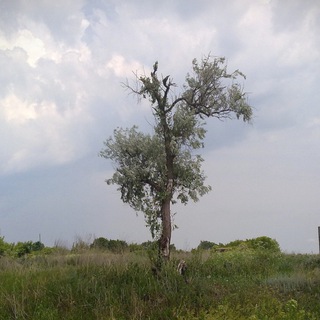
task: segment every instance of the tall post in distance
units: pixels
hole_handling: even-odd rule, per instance
[[[320,253],[320,226],[318,226],[318,231],[319,245],[319,255]]]

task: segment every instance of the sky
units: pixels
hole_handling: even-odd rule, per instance
[[[149,73],[155,60],[159,62],[158,73],[171,76],[181,90],[194,58],[200,59],[207,55],[226,57],[229,72],[240,69],[246,76],[246,80],[241,80],[254,114],[251,125],[235,120],[222,121],[211,119],[207,121],[205,147],[200,152],[205,161],[202,167],[213,190],[196,203],[173,206],[174,221],[179,228],[173,231],[172,241],[179,249],[188,250],[196,247],[203,240],[221,243],[267,236],[277,240],[282,250],[289,253],[319,253],[318,228],[320,224],[320,89],[320,4],[318,0],[147,0],[41,0],[0,0],[0,235],[8,242],[41,240],[46,246],[69,245],[80,239],[89,243],[97,237],[126,240],[129,244],[152,240],[142,213],[137,213],[121,200],[116,186],[108,186],[104,180],[112,176],[115,166],[109,161],[98,156],[104,142],[117,127],[129,128],[137,124],[141,131],[148,131],[153,120],[150,106],[145,102],[139,103],[121,84],[139,74]]]

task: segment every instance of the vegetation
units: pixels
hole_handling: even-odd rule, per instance
[[[246,77],[238,70],[228,73],[225,58],[214,58],[209,56],[204,58],[199,62],[194,58],[192,65],[192,73],[188,73],[183,88],[179,91],[170,76],[165,77],[158,75],[158,62],[155,63],[150,76],[144,75],[140,76],[136,75],[136,83],[134,87],[128,84],[124,86],[141,99],[146,99],[150,102],[155,122],[152,134],[147,134],[138,131],[136,125],[129,129],[115,129],[114,135],[105,141],[105,148],[99,153],[102,157],[113,160],[116,166],[115,172],[111,178],[107,180],[108,184],[118,184],[122,200],[136,210],[144,213],[146,222],[154,239],[159,239],[159,252],[162,260],[169,260],[172,228],[171,205],[178,201],[186,205],[189,200],[198,201],[199,197],[210,191],[211,187],[205,185],[205,176],[201,168],[202,158],[196,151],[204,146],[203,142],[206,134],[204,119],[208,118],[229,119],[233,117],[246,121],[250,121],[252,114],[252,109],[247,102],[247,96],[237,79]]]
[[[166,264],[159,273],[153,274],[148,254],[149,247],[143,250],[141,245],[136,245],[134,251],[130,251],[130,245],[123,252],[113,253],[109,250],[98,249],[93,246],[78,253],[71,250],[59,250],[59,248],[46,248],[20,256],[10,255],[5,250],[0,258],[0,319],[31,319],[36,320],[75,319],[79,320],[104,319],[207,319],[244,319],[315,320],[320,318],[320,255],[291,255],[282,253],[278,250],[263,249],[259,246],[232,246],[228,244],[224,246],[232,249],[222,252],[214,250],[195,250],[191,252],[173,251],[171,261]],[[187,264],[186,278],[182,277],[176,270],[177,264],[182,258]],[[271,242],[269,238],[263,237],[266,243]]]
[[[39,241],[35,242],[30,241],[24,242],[19,242],[16,244],[13,243],[11,244],[4,241],[4,237],[0,237],[0,256],[7,255],[14,257],[20,257],[24,256],[28,254],[34,253],[42,251],[45,247],[44,244]]]
[[[116,253],[121,253],[125,251],[128,247],[128,245],[125,241],[121,240],[109,240],[105,238],[101,237],[94,240],[90,247],[92,248],[109,250],[110,251]]]
[[[277,241],[266,236],[262,236],[257,238],[244,240],[236,240],[231,242],[227,244],[216,244],[212,242],[208,241],[201,241],[197,248],[199,250],[215,250],[220,251],[248,249],[260,250],[266,250],[276,252],[280,252],[280,247]]]

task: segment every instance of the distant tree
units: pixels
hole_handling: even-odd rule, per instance
[[[269,251],[275,252],[279,252],[281,251],[279,243],[276,240],[266,236],[262,236],[260,237],[243,240],[238,240],[232,241],[224,245],[225,244],[219,244],[219,246],[222,250],[223,248],[230,249],[234,249],[236,250],[241,249],[241,250],[245,249]]]
[[[106,238],[100,237],[98,238],[96,238],[90,246],[91,248],[102,249],[108,249],[108,246],[109,242]]]
[[[0,237],[0,256],[4,255],[9,251],[12,246],[13,245],[8,244],[10,243],[5,242],[4,237]]]
[[[132,252],[139,252],[143,250],[143,246],[142,248],[141,244],[133,243],[129,243],[131,244],[128,244],[129,251]]]
[[[197,248],[198,249],[203,250],[207,250],[211,249],[215,246],[218,245],[214,243],[209,241],[201,241]]]
[[[32,241],[28,241],[26,242],[19,242],[14,246],[14,250],[15,254],[19,257],[21,257],[27,254],[31,253],[32,249]]]
[[[127,245],[126,241],[120,240],[109,240],[108,249],[112,252],[117,253],[121,253],[125,251],[128,247],[128,243]]]
[[[151,104],[155,122],[152,134],[141,133],[135,125],[130,129],[116,128],[113,136],[106,140],[99,156],[115,161],[116,168],[112,178],[106,180],[108,184],[118,184],[122,201],[129,204],[134,210],[144,212],[146,222],[149,227],[153,238],[157,238],[159,242],[159,254],[162,260],[168,260],[170,256],[171,233],[173,228],[171,206],[178,201],[186,205],[189,200],[198,201],[199,197],[210,191],[211,187],[204,184],[205,176],[201,168],[202,156],[193,152],[204,146],[203,142],[206,132],[204,128],[204,118],[230,119],[234,116],[248,122],[252,116],[252,108],[247,102],[247,96],[237,79],[245,76],[238,70],[228,74],[225,58],[214,58],[209,55],[198,62],[195,58],[192,63],[192,73],[186,75],[186,81],[180,93],[176,93],[176,85],[169,76],[163,77],[158,75],[158,62],[156,62],[150,75],[136,75],[136,86],[132,86],[127,82],[124,86],[140,98],[148,99]]]
[[[246,242],[250,248],[257,250],[266,250],[275,252],[279,252],[281,251],[279,243],[276,240],[266,236],[262,236],[257,238],[246,240]]]
[[[223,246],[228,247],[234,248],[239,247],[245,245],[246,241],[242,240],[235,240],[233,241],[232,241],[228,243],[225,245]]]
[[[128,243],[127,245],[126,241],[120,240],[109,240],[105,238],[102,237],[96,238],[90,246],[92,248],[107,250],[108,250],[115,253],[120,253],[127,249],[128,247]]]
[[[40,251],[45,248],[45,246],[42,242],[38,241],[33,243],[32,242],[31,250],[34,251]]]
[[[141,245],[144,249],[154,249],[158,247],[158,243],[155,241],[145,241],[147,242],[142,242]]]

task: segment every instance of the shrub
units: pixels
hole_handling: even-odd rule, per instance
[[[93,241],[93,242],[90,246],[90,248],[94,248],[102,250],[108,250],[114,253],[121,253],[125,251],[128,247],[128,245],[125,241],[121,240],[109,240],[105,238],[101,237],[98,238]]]
[[[199,250],[209,250],[216,246],[216,244],[212,242],[208,241],[201,241],[197,248]]]
[[[12,246],[4,241],[4,237],[0,237],[0,256],[6,255],[4,254],[9,251],[11,247]]]
[[[108,249],[112,252],[117,253],[121,253],[125,251],[126,248],[127,250],[128,245],[125,241],[121,240],[109,240]]]
[[[38,241],[33,243],[32,242],[31,249],[33,251],[40,251],[44,249],[45,247],[45,246],[42,242]]]
[[[16,256],[21,257],[27,254],[31,253],[32,249],[32,241],[27,241],[29,242],[18,242],[14,247],[14,251]]]
[[[227,245],[220,244],[214,247],[219,251],[221,251],[224,249],[229,251],[230,250],[238,250],[251,249],[255,251],[264,250],[266,250],[270,252],[276,252],[280,253],[281,252],[280,247],[277,241],[266,236],[262,236],[256,238],[244,240],[238,240],[232,241],[226,244]],[[205,245],[207,245],[207,241],[201,241],[200,245],[197,247],[199,248],[202,242]]]
[[[95,239],[91,245],[90,246],[91,248],[102,249],[108,249],[108,245],[109,241],[106,238],[100,237],[96,239]]]
[[[254,239],[246,240],[246,242],[250,248],[255,249],[253,250],[258,250],[262,249],[263,250],[267,250],[275,252],[280,252],[280,247],[277,241],[266,236],[262,236]]]

